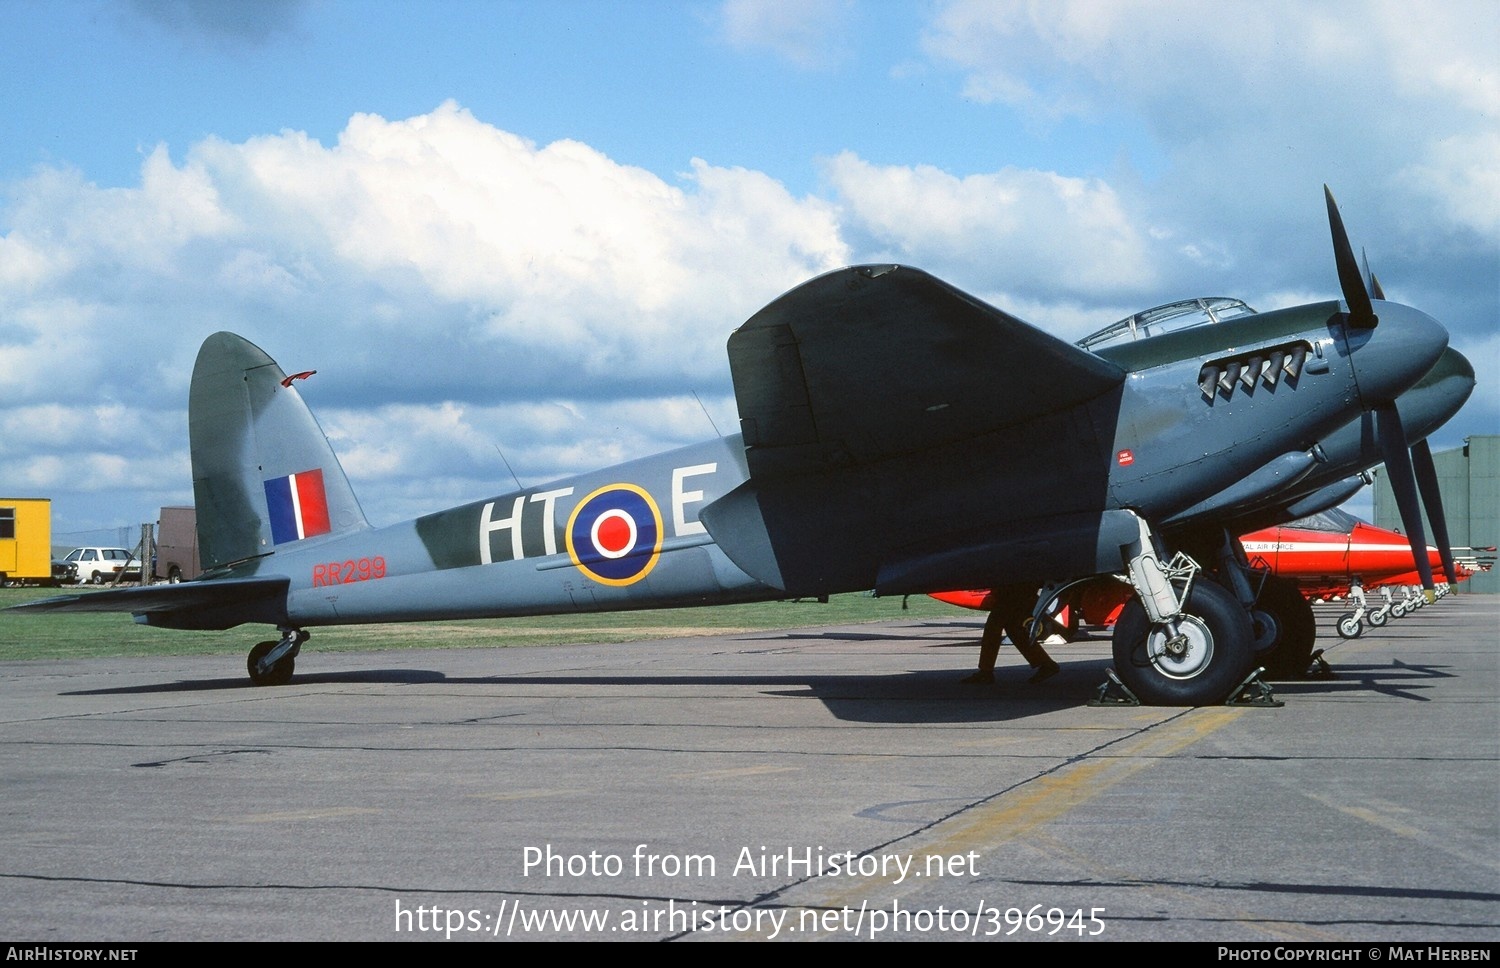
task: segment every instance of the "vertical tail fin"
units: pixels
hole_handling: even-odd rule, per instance
[[[205,569],[273,553],[278,545],[323,535],[337,535],[369,527],[344,473],[319,424],[281,369],[265,352],[237,335],[221,331],[207,338],[199,352],[192,377],[189,402],[190,443],[201,562]]]

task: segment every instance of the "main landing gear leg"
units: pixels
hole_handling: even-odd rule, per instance
[[[287,684],[293,675],[295,660],[302,644],[310,638],[309,633],[300,629],[285,627],[277,629],[283,634],[278,641],[265,641],[258,644],[250,651],[247,660],[247,670],[252,683],[259,686]]]
[[[1139,518],[1139,539],[1122,549],[1127,575],[1138,596],[1127,604],[1116,622],[1112,652],[1119,678],[1143,702],[1159,705],[1212,705],[1222,703],[1246,681],[1254,667],[1251,622],[1235,596],[1214,582],[1197,580],[1200,567],[1180,551],[1167,565],[1163,565],[1148,524]]]

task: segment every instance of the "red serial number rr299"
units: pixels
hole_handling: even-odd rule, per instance
[[[352,583],[383,578],[386,574],[386,562],[382,556],[370,557],[315,565],[312,570],[312,587]]]

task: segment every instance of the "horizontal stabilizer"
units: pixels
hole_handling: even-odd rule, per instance
[[[762,479],[860,465],[972,438],[1074,406],[1120,386],[1126,373],[1119,366],[1052,336],[917,269],[901,266],[858,266],[823,275],[788,292],[754,315],[729,338],[728,353],[752,477]]]
[[[276,616],[284,615],[289,579],[284,575],[210,580],[69,594],[13,606],[10,610],[44,612],[128,612],[144,617],[145,624],[184,629],[225,629],[250,621],[280,622]]]

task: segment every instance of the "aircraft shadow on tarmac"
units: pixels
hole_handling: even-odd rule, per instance
[[[432,669],[372,669],[300,673],[293,684],[269,690],[251,685],[241,677],[189,680],[59,693],[65,696],[139,695],[254,690],[266,698],[322,686],[389,685],[504,686],[511,690],[535,687],[591,689],[690,688],[699,697],[707,690],[751,687],[769,696],[802,697],[820,700],[839,721],[884,724],[944,724],[1006,721],[1079,706],[1095,697],[1111,663],[1107,657],[1068,657],[1066,645],[1053,650],[1063,671],[1045,684],[1028,684],[1029,668],[1003,658],[993,685],[970,685],[959,681],[965,669],[917,670],[894,675],[842,674],[748,674],[622,675],[558,674],[453,677]],[[1436,680],[1454,677],[1444,665],[1394,661],[1387,665],[1335,665],[1331,676],[1272,683],[1276,697],[1292,703],[1299,697],[1361,694],[1423,702]]]
[[[1093,694],[1094,684],[1103,679],[1104,660],[1077,663],[1063,663],[1063,672],[1047,683],[1036,687],[1025,682],[1031,670],[1023,665],[998,668],[994,685],[977,686],[959,682],[965,670],[922,670],[895,675],[821,674],[555,675],[452,677],[433,670],[379,669],[321,673],[299,673],[294,683],[269,691],[240,678],[204,679],[60,693],[64,696],[138,695],[251,690],[259,697],[272,698],[322,686],[393,685],[505,686],[511,699],[527,687],[590,690],[690,689],[695,698],[722,689],[724,699],[739,698],[731,691],[749,687],[769,696],[818,699],[840,721],[880,724],[939,724],[997,722],[1080,706]],[[600,698],[618,698],[618,693],[601,693]]]

